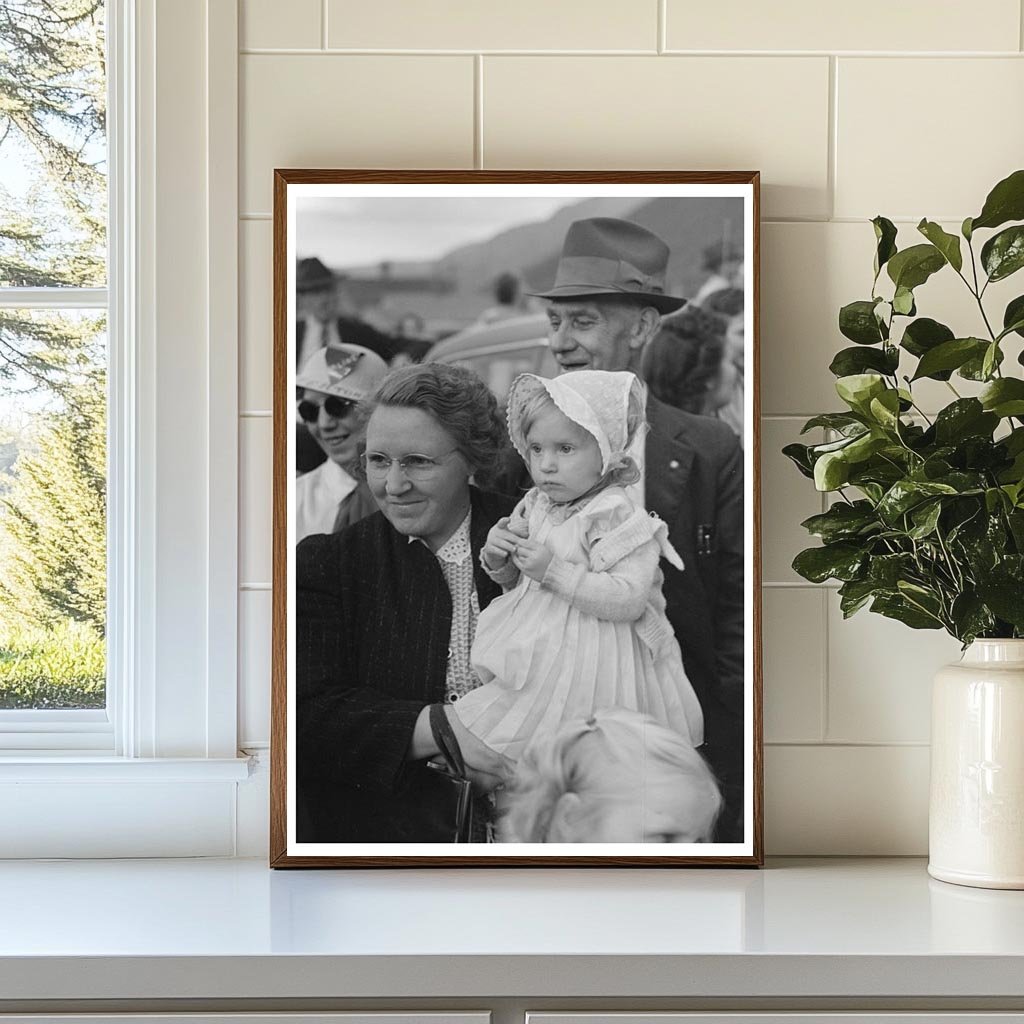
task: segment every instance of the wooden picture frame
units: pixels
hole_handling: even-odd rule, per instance
[[[274,412],[271,811],[270,862],[272,867],[529,866],[761,866],[763,859],[759,366],[759,172],[592,172],[286,169],[274,171]],[[297,453],[303,428],[296,414],[297,337],[311,337],[318,320],[312,313],[297,327],[297,280],[308,303],[308,271],[344,281],[347,320],[332,309],[320,321],[324,351],[354,340],[398,364],[425,359],[480,368],[497,394],[523,369],[554,375],[547,314],[564,308],[561,293],[520,310],[492,310],[487,288],[499,268],[518,276],[529,296],[549,291],[559,272],[568,223],[599,217],[639,224],[663,238],[670,252],[663,294],[699,298],[682,319],[694,360],[660,389],[701,416],[696,435],[675,428],[656,470],[645,454],[643,488],[654,505],[673,492],[666,523],[672,543],[691,552],[680,575],[663,561],[670,620],[675,612],[684,660],[704,708],[709,756],[724,782],[725,808],[708,840],[661,845],[687,836],[683,826],[623,825],[611,841],[582,825],[545,834],[561,841],[484,843],[478,827],[469,843],[394,838],[391,800],[405,773],[374,763],[381,721],[398,722],[410,772],[419,774],[424,764],[412,758],[412,719],[420,705],[443,700],[445,679],[429,677],[437,695],[412,705],[391,671],[386,693],[367,685],[381,665],[353,635],[310,622],[316,587],[333,588],[336,562],[310,561],[309,549],[347,551],[357,535],[306,542],[301,569],[297,569]],[[686,782],[638,790],[620,805],[681,820],[657,794],[684,792]],[[687,572],[705,597],[691,620],[681,620],[674,596]],[[388,584],[382,576],[331,601],[381,603]],[[406,546],[419,543],[378,511],[372,537],[402,533]],[[647,788],[656,784],[627,758],[616,777]],[[390,477],[395,462],[406,475],[406,463],[390,452],[372,452]],[[325,411],[313,401],[304,410],[319,437]],[[330,533],[320,505],[320,527],[303,512],[302,531]],[[310,636],[331,653],[310,669]],[[427,650],[434,637],[389,639]],[[352,551],[373,551],[365,524]],[[662,288],[655,275],[635,286],[644,294]],[[730,452],[727,472],[714,462],[719,447]],[[693,512],[705,491],[715,512]],[[624,271],[612,263],[589,264],[613,276]],[[687,477],[686,497],[675,492],[677,471]],[[656,762],[645,739],[642,763]],[[357,664],[335,654],[344,643]],[[308,680],[317,676],[316,713]],[[655,452],[656,423],[644,452]],[[377,835],[373,808],[380,805],[381,832]],[[453,340],[431,341],[455,329]],[[666,329],[662,319],[647,339]]]

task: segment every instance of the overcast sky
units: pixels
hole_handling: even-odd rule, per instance
[[[579,202],[579,196],[568,197],[438,198],[377,198],[351,197],[299,199],[296,210],[296,254],[298,258],[316,256],[334,268],[377,263],[383,261],[433,260],[464,244],[485,240],[505,229],[529,222],[546,220],[559,208]]]

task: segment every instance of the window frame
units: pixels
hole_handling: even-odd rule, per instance
[[[236,0],[107,0],[109,221],[108,228],[108,719],[104,745],[96,746],[97,723],[72,710],[68,726],[46,732],[26,714],[21,730],[0,729],[0,812],[8,827],[0,833],[0,856],[179,856],[185,835],[193,855],[230,855],[234,852],[237,785],[249,775],[249,761],[237,751],[238,543],[238,14]]]

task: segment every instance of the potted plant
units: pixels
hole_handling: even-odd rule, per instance
[[[957,235],[924,218],[916,228],[923,240],[899,249],[895,224],[881,216],[872,219],[876,240],[872,297],[847,304],[839,312],[839,331],[853,345],[838,352],[829,366],[845,409],[812,417],[803,430],[826,429],[824,444],[790,444],[783,451],[819,490],[835,496],[827,511],[801,524],[823,542],[796,555],[794,571],[814,583],[836,578],[844,618],[866,607],[916,629],[944,629],[963,643],[962,661],[939,672],[934,683],[929,871],[937,877],[966,884],[1024,888],[1024,397],[1019,336],[1024,337],[1024,293],[1011,300],[997,316],[986,290],[1024,268],[1024,171],[1018,170],[992,188],[979,215],[965,219]],[[956,275],[974,299],[978,313],[976,326],[947,325],[918,313],[914,290],[939,272]],[[950,401],[934,416],[924,413],[914,391],[922,380],[940,381],[950,392]]]

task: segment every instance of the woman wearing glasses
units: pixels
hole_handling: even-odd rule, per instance
[[[505,437],[494,398],[484,382],[469,370],[444,364],[422,364],[390,372],[367,405],[365,480],[380,511],[338,534],[310,537],[298,546],[296,624],[298,842],[445,842],[444,820],[424,804],[431,773],[425,762],[439,755],[437,705],[448,705],[473,686],[468,655],[479,613],[501,590],[480,568],[479,552],[492,525],[511,511],[514,501],[475,489],[469,478],[494,466]],[[477,792],[490,792],[510,776],[511,763],[470,734],[455,715],[445,712]]]
[[[299,390],[298,412],[313,438],[327,456],[326,461],[298,478],[295,485],[296,542],[312,534],[336,532],[375,512],[377,507],[365,482],[359,478],[357,444],[362,435],[364,416],[360,404],[372,394],[387,372],[387,365],[377,354],[359,346],[343,344],[316,350],[297,373],[296,384]]]

